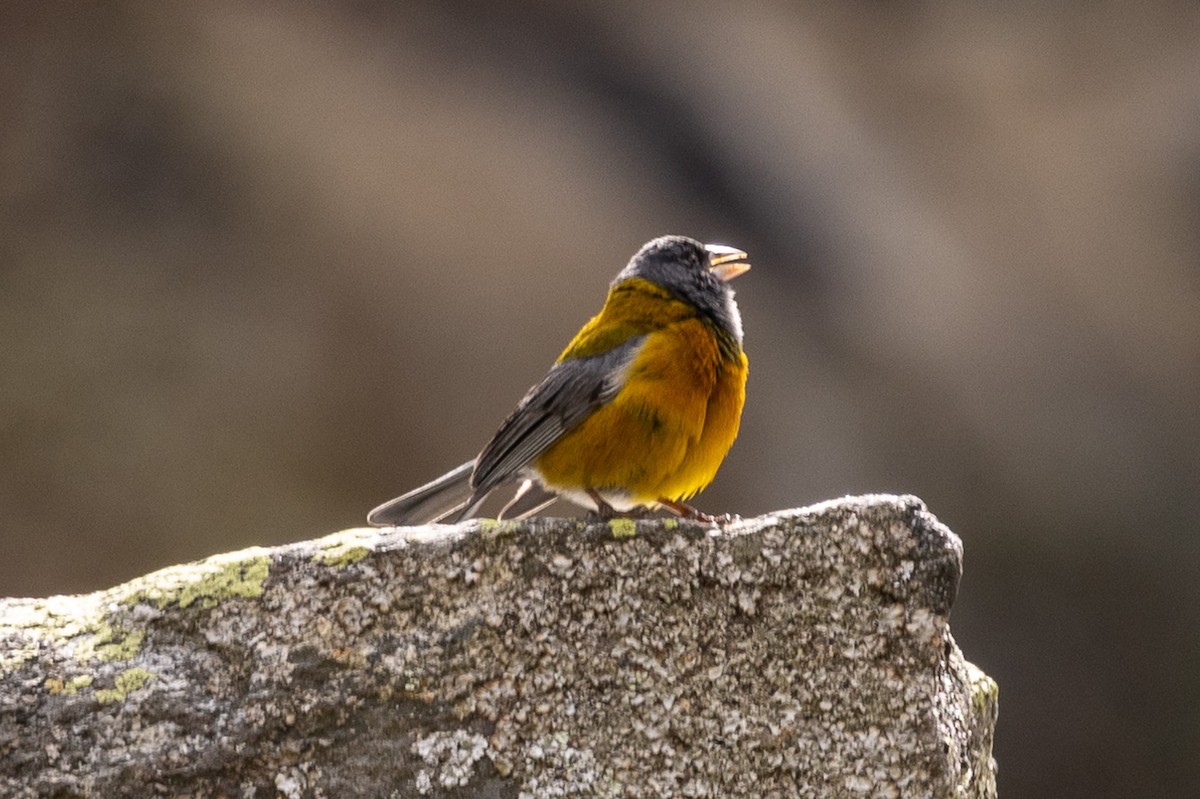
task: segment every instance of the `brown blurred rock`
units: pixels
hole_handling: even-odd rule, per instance
[[[994,796],[995,684],[963,659],[947,627],[961,572],[961,542],[913,497],[868,496],[736,522],[720,530],[669,520],[588,523],[559,519],[376,531],[356,530],[283,548],[246,550],[160,571],[105,592],[85,596],[0,602],[0,792],[6,796],[568,796]]]

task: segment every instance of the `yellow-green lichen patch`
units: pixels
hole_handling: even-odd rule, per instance
[[[623,539],[635,537],[637,533],[637,524],[634,519],[618,518],[609,521],[609,526],[615,539]]]
[[[90,675],[78,675],[68,680],[56,678],[47,678],[44,683],[45,687],[51,695],[75,695],[78,691],[91,685],[94,678]]]
[[[130,582],[114,590],[125,604],[133,605],[143,601],[153,603],[162,608],[176,602],[182,609],[198,602],[202,608],[213,608],[223,599],[239,597],[252,598],[261,596],[269,570],[269,558],[261,548],[252,548],[243,551],[214,556],[202,561],[170,567]]]
[[[102,704],[109,704],[124,700],[128,694],[141,688],[156,675],[152,672],[139,666],[124,671],[118,674],[114,682],[114,688],[96,690],[95,695],[97,700]]]
[[[373,551],[373,542],[379,535],[373,530],[353,529],[329,535],[317,542],[321,549],[313,556],[313,560],[332,567],[341,568],[364,559]]]
[[[127,631],[120,627],[115,627],[106,621],[100,621],[96,625],[93,635],[79,644],[75,652],[76,659],[84,662],[94,660],[109,662],[130,660],[139,652],[145,634],[141,631]]]
[[[264,582],[268,574],[269,562],[265,556],[228,564],[219,570],[212,572],[189,584],[183,586],[178,596],[179,608],[186,608],[198,600],[204,608],[214,607],[221,599],[236,597],[256,598],[262,595]]]
[[[326,565],[341,568],[361,560],[368,556],[372,550],[363,546],[355,547],[341,547],[320,553],[316,558]]]
[[[517,520],[506,519],[500,520],[480,518],[478,522],[480,534],[484,539],[491,540],[512,536],[524,529],[523,523]]]
[[[668,517],[661,520],[662,529],[666,531],[673,531],[679,528],[679,523],[677,519]]]

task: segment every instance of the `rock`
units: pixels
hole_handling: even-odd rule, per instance
[[[947,624],[961,573],[961,542],[914,498],[867,495],[714,527],[668,519],[603,523],[551,518],[377,531],[355,530],[277,549],[252,549],[164,570],[88,596],[0,600],[0,796],[474,797],[638,796],[787,797],[995,797],[991,746],[997,703],[995,683],[962,659]]]

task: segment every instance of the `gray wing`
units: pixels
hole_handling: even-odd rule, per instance
[[[472,506],[498,485],[512,479],[562,436],[598,407],[609,401],[623,386],[626,369],[641,348],[645,337],[637,336],[603,354],[556,363],[544,379],[527,393],[477,459],[471,482],[474,492]]]

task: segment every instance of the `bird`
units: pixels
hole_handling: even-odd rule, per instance
[[[430,482],[369,511],[367,523],[383,528],[473,518],[493,491],[516,484],[515,492],[496,518],[521,518],[535,514],[560,497],[605,518],[644,515],[661,509],[687,519],[715,523],[721,520],[685,503],[712,481],[739,431],[748,371],[741,317],[729,282],[749,269],[747,252],[674,234],[655,238],[641,247],[611,283],[602,310],[587,322],[561,353],[542,380],[528,391],[478,456]]]

